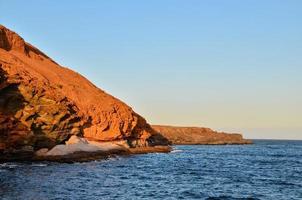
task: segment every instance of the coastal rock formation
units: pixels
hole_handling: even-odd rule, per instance
[[[243,139],[242,135],[240,134],[231,134],[222,132],[218,132],[213,130],[209,128],[193,127],[180,127],[168,126],[152,125],[152,128],[157,131],[166,138],[173,144],[178,145],[190,145],[199,144],[214,145],[237,144],[249,144],[253,143],[249,140]]]
[[[153,130],[146,120],[132,110],[129,106],[98,88],[81,75],[65,67],[59,65],[39,50],[26,42],[17,34],[3,26],[0,25],[0,152],[1,158],[16,156],[25,153],[30,156],[34,151],[45,148],[49,149],[59,144],[63,144],[73,135],[84,137],[88,139],[102,142],[123,140],[127,141],[130,147],[142,147],[151,146],[159,144],[167,145],[167,140],[163,137],[158,137],[158,133]]]
[[[125,140],[123,143],[122,141],[114,142],[102,142],[90,141],[84,138],[81,138],[77,136],[71,136],[71,138],[63,144],[57,145],[51,149],[46,151],[46,149],[42,149],[37,152],[36,153],[37,156],[66,156],[79,152],[96,152],[100,151],[102,152],[106,152],[114,150],[123,150],[127,151],[127,149],[130,148]],[[41,150],[45,151],[43,152],[43,154]]]

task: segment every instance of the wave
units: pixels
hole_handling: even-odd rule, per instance
[[[184,151],[182,150],[180,150],[176,149],[174,150],[173,150],[169,153],[179,153]]]
[[[2,163],[1,165],[0,163],[0,168],[7,168],[12,169],[17,167],[22,165],[21,164],[13,163]]]
[[[206,199],[207,200],[259,200],[258,198],[248,197],[241,198],[237,198],[232,196],[226,196],[222,195],[224,196],[212,197],[211,196]]]
[[[31,166],[38,167],[44,167],[49,166],[47,164],[43,163],[35,163],[31,164]]]

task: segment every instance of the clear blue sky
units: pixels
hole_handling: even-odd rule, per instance
[[[95,0],[85,1],[50,0],[33,1],[0,0],[0,23],[17,32],[26,40],[36,46],[61,64],[81,73],[107,92],[123,100],[151,123],[190,126],[205,126],[220,130],[243,132],[247,138],[283,138],[302,139],[302,1],[298,0],[163,0],[142,1],[122,0],[99,1]]]

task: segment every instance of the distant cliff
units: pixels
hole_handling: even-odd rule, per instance
[[[184,144],[188,145],[188,144],[192,145],[197,144],[216,145],[235,144],[251,144],[252,142],[251,140],[247,140],[243,138],[241,134],[230,134],[222,132],[218,132],[213,130],[209,128],[193,127],[178,127],[170,126],[152,125],[152,128],[168,139],[171,143],[177,145]]]

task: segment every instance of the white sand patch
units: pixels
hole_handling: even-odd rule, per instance
[[[129,147],[126,141],[103,142],[90,141],[84,138],[81,138],[76,136],[72,136],[65,144],[66,145],[58,145],[54,147],[50,150],[44,153],[44,156],[63,156],[78,152],[92,152],[105,151],[103,152],[114,150],[121,150]]]

